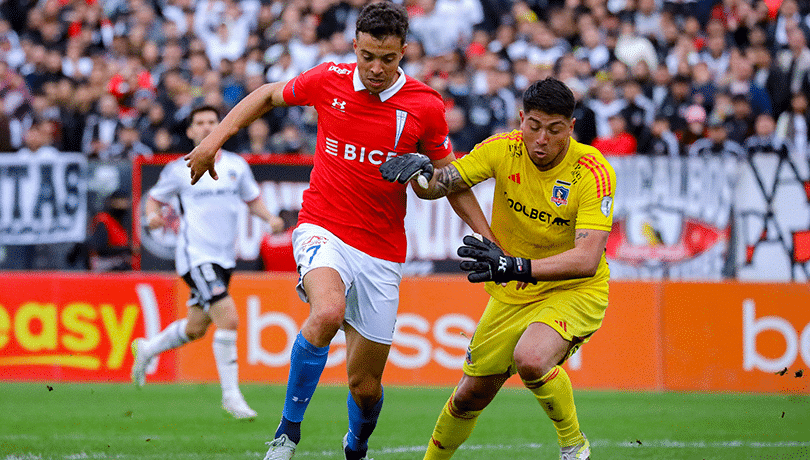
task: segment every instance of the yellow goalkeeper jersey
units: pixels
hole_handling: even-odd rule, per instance
[[[471,152],[453,163],[466,183],[471,186],[492,177],[496,181],[492,210],[491,227],[494,235],[511,255],[531,259],[540,259],[573,249],[576,229],[611,230],[615,189],[615,172],[600,152],[591,146],[579,143],[572,138],[566,155],[560,164],[548,171],[540,171],[530,159],[523,142],[522,130],[492,136],[475,146]],[[516,283],[508,283],[505,287],[493,282],[485,283],[488,293],[502,302],[519,303],[531,301],[551,290],[603,285],[606,295],[609,269],[604,252],[594,277],[572,280],[539,282],[522,290],[516,290]]]

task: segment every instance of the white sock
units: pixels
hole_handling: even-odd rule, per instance
[[[228,396],[240,394],[238,383],[238,373],[237,350],[236,344],[237,334],[236,330],[217,329],[214,333],[212,346],[216,364],[220,379],[223,396]]]
[[[167,350],[177,348],[189,342],[190,340],[186,333],[187,318],[174,321],[156,336],[143,342],[141,350],[148,356],[155,356]]]

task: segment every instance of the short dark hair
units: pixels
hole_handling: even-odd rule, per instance
[[[203,105],[195,108],[191,111],[188,117],[188,126],[191,126],[194,118],[197,113],[206,112],[211,112],[215,113],[218,121],[221,121],[221,116],[219,110],[215,107],[211,105]]]
[[[357,19],[356,26],[356,34],[362,33],[368,33],[376,39],[382,39],[388,36],[394,36],[400,38],[402,45],[406,42],[409,27],[407,10],[401,5],[393,3],[387,0],[384,0],[379,2],[368,4],[361,11]]]
[[[525,112],[535,110],[550,114],[561,115],[567,118],[571,118],[576,105],[576,101],[572,91],[561,81],[552,77],[547,77],[546,79],[536,81],[525,90],[523,97],[523,107]]]

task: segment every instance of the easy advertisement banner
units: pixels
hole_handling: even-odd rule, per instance
[[[0,245],[17,245],[79,242],[85,239],[88,219],[87,210],[87,159],[81,154],[61,153],[57,155],[41,157],[12,154],[0,156]]]
[[[611,284],[610,303],[601,329],[565,364],[576,388],[596,389],[767,392],[810,395],[810,290],[801,283],[617,282]],[[128,346],[135,337],[153,337],[173,321],[186,315],[187,286],[172,275],[69,275],[52,273],[36,275],[3,274],[0,281],[9,288],[0,293],[0,380],[128,381],[132,362]],[[403,278],[396,330],[384,376],[385,385],[454,385],[460,377],[467,346],[489,297],[481,285],[471,285],[462,274]],[[238,354],[240,381],[283,384],[288,378],[290,349],[310,308],[297,297],[294,273],[246,274],[235,274],[230,290],[239,312]],[[202,339],[159,356],[148,375],[149,382],[215,382],[218,378],[212,352],[212,332]],[[331,345],[323,383],[346,384],[345,337],[340,332]],[[507,385],[521,386],[520,380],[514,376]]]
[[[134,338],[154,335],[174,320],[176,314],[175,281],[169,277],[156,275],[127,275],[123,274],[87,275],[55,273],[20,274],[6,273],[0,275],[0,283],[7,288],[0,290],[0,380],[114,381],[121,382],[128,381],[132,362],[129,345]],[[176,379],[174,352],[162,355],[150,368],[152,381],[170,381]]]

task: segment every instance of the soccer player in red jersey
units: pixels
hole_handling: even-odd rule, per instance
[[[318,114],[317,148],[309,187],[304,193],[298,225],[292,236],[299,277],[298,291],[302,299],[310,304],[311,311],[293,345],[286,397],[281,421],[265,459],[291,459],[300,440],[300,424],[326,362],[330,342],[340,328],[345,330],[349,392],[348,398],[349,428],[343,442],[346,460],[365,459],[369,438],[377,422],[384,398],[381,380],[393,336],[406,243],[404,220],[406,209],[405,186],[422,171],[426,176],[454,160],[441,96],[426,85],[405,75],[398,66],[407,45],[408,15],[403,7],[387,1],[367,5],[358,16],[354,44],[357,64],[322,63],[287,82],[269,83],[255,90],[236,105],[213,132],[186,157],[194,184],[207,172],[215,179],[214,154],[228,138],[275,106],[313,105]],[[475,232],[494,239],[476,198],[469,191],[448,197],[454,209]],[[417,152],[425,156],[426,163],[400,182],[391,183],[382,178],[377,168],[389,158]],[[416,185],[413,189],[419,196],[423,189]]]

